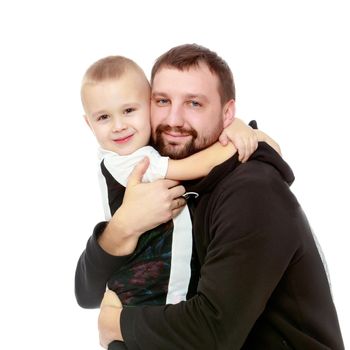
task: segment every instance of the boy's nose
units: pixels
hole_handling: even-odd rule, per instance
[[[126,129],[127,127],[124,122],[122,117],[117,116],[117,117],[114,118],[113,125],[113,132],[119,132]]]

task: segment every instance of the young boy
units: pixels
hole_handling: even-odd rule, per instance
[[[138,162],[147,157],[150,163],[143,180],[149,182],[162,178],[177,180],[189,180],[199,178],[208,174],[212,168],[230,158],[237,151],[232,142],[223,147],[219,142],[206,149],[182,160],[174,160],[160,156],[156,150],[148,146],[151,134],[150,117],[150,87],[142,69],[129,59],[117,55],[99,60],[90,67],[84,75],[81,92],[86,121],[93,132],[100,146],[99,154],[100,162],[100,183],[102,191],[106,220],[109,220],[122,203],[128,176]],[[124,305],[177,303],[192,296],[196,290],[190,290],[192,246],[191,220],[188,208],[184,207],[180,214],[172,220],[135,238],[127,249],[133,253],[123,256],[120,266],[116,266],[115,273],[108,282],[108,288],[116,292]],[[238,140],[243,137],[244,148],[241,157],[243,161],[257,148],[257,139],[268,142],[279,152],[278,145],[265,134],[253,130],[238,120],[225,129],[229,139]]]

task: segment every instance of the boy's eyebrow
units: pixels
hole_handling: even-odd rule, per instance
[[[95,118],[101,116],[103,114],[107,114],[106,111],[102,110],[98,111],[97,111],[91,114],[91,116]]]
[[[140,107],[142,105],[138,102],[127,102],[129,103],[125,103],[121,106],[121,110],[122,109],[132,106]]]
[[[120,106],[120,109],[123,109],[131,107],[141,107],[141,104],[138,102],[129,102]],[[101,116],[103,114],[108,114],[110,113],[106,110],[100,110],[91,114],[91,116],[96,118],[97,117]]]

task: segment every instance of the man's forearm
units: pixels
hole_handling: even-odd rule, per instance
[[[99,245],[98,240],[107,225],[104,221],[95,226],[93,235],[89,239],[87,243],[86,248],[81,255],[77,264],[75,278],[75,292],[77,301],[79,305],[85,308],[95,308],[99,307],[105,291],[107,282],[115,271],[126,263],[128,256],[114,256],[108,253]]]
[[[114,256],[123,256],[131,254],[134,251],[138,241],[138,237],[133,234],[129,228],[121,223],[121,220],[118,221],[118,217],[116,217],[107,224],[105,229],[98,239],[98,242],[102,249],[108,253]],[[118,214],[116,211],[115,216]]]

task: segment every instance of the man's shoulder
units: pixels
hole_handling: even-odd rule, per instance
[[[240,165],[233,171],[228,173],[226,177],[222,179],[220,185],[229,188],[241,188],[253,189],[264,188],[269,187],[274,184],[286,184],[285,180],[274,166],[270,164],[256,160],[252,160]]]
[[[230,173],[220,180],[216,187],[211,193],[211,205],[213,210],[215,208],[220,211],[225,209],[230,210],[235,207],[247,212],[256,211],[263,212],[271,210],[271,208],[279,205],[293,210],[300,206],[285,180],[276,168],[268,163],[252,160],[240,165]]]

